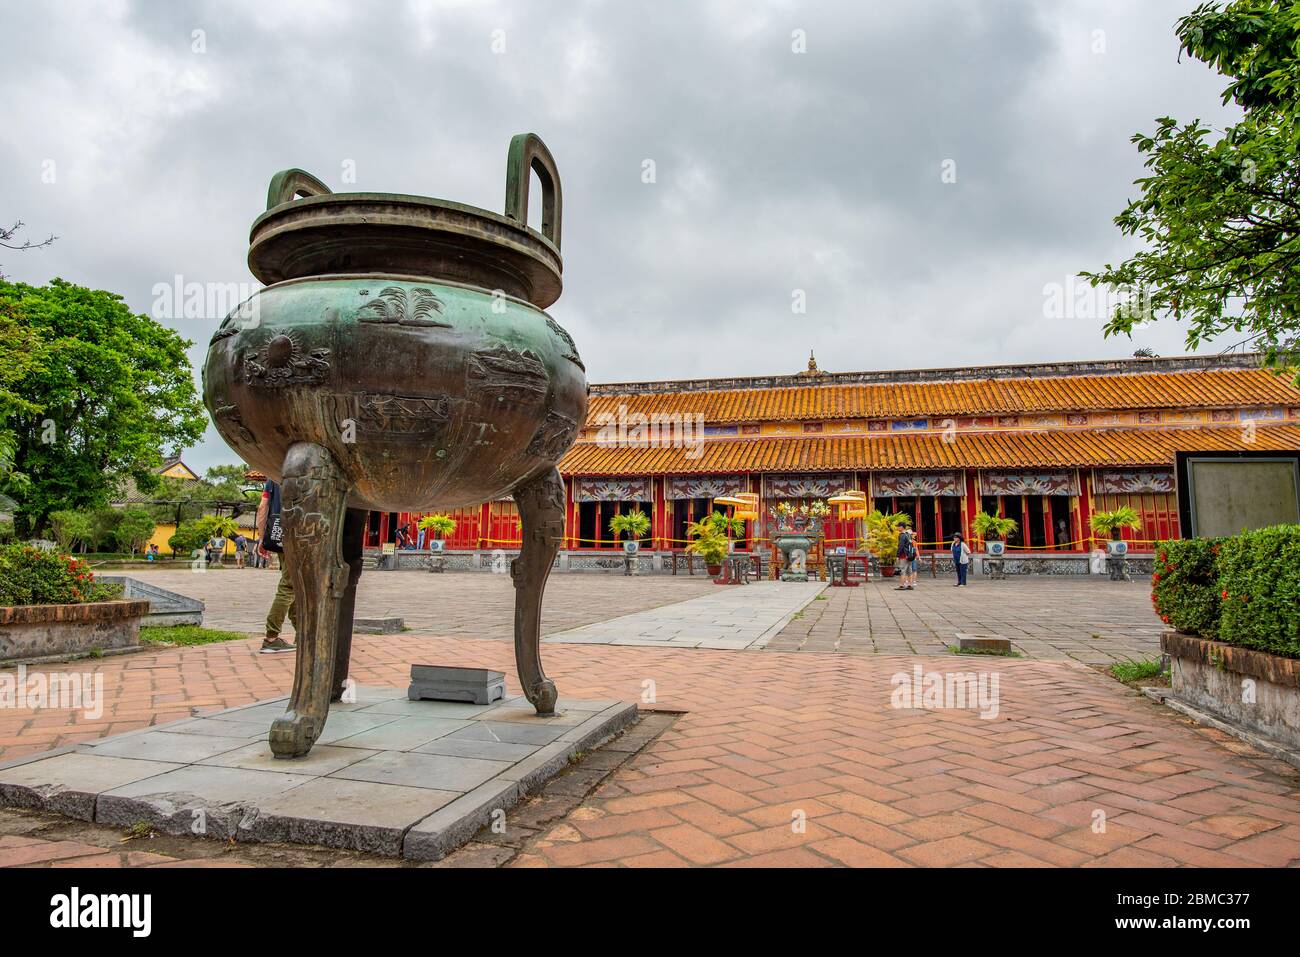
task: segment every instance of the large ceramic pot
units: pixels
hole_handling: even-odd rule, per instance
[[[350,507],[391,511],[453,508],[502,497],[524,478],[555,462],[571,445],[586,412],[586,372],[570,336],[543,310],[560,295],[558,178],[549,157],[534,151],[512,166],[508,198],[526,186],[530,160],[545,173],[542,234],[525,226],[526,190],[507,216],[427,197],[371,193],[333,193],[316,178],[295,169],[275,176],[267,209],[252,225],[248,265],[266,287],[225,320],[212,339],[204,369],[204,397],[219,433],[247,463],[278,480],[290,445],[305,440],[326,448],[348,477]]]

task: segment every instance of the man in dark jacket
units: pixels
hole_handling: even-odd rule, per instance
[[[281,521],[281,491],[278,484],[268,480],[265,486],[257,517],[258,538],[264,550],[280,555],[280,576],[275,595],[266,619],[266,633],[260,652],[264,654],[289,653],[296,651],[295,645],[285,642],[280,635],[287,614],[297,631],[298,624],[294,604],[293,583],[284,559],[283,548],[283,527]]]

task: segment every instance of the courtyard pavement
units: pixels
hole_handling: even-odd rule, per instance
[[[550,642],[543,649],[546,668],[564,696],[637,702],[643,710],[679,711],[681,716],[561,818],[520,825],[527,839],[509,866],[918,866],[1300,866],[1300,775],[1227,735],[1205,729],[1075,660],[844,653],[814,649],[812,623],[799,652],[727,650]],[[69,710],[0,710],[0,760],[187,717],[192,714],[286,695],[292,682],[292,656],[261,656],[251,639],[80,662],[62,667],[104,676],[105,710],[95,720]],[[828,588],[822,615],[880,599],[908,632],[903,598],[920,621],[952,617],[949,594],[1004,621],[1038,621],[1052,633],[1091,632],[1097,619],[1125,629],[1118,603],[1128,600],[1135,628],[1150,628],[1144,590],[1098,582],[989,582],[964,590],[925,587],[914,593]],[[510,693],[518,694],[510,645],[442,632],[356,637],[353,675],[360,683],[404,687],[413,661],[505,670]],[[500,597],[491,613],[478,604],[500,576],[397,574],[373,578],[417,588],[396,611],[438,616],[477,636],[504,630]],[[0,866],[46,866],[56,861],[122,865],[171,863],[112,848],[40,839],[39,823],[7,815],[0,839]],[[628,588],[654,587],[654,579],[556,575],[546,609],[550,621],[571,616],[564,603],[581,602],[592,620],[627,611]],[[963,672],[997,690],[994,708],[908,707],[897,693],[916,679]],[[209,595],[210,624],[219,624],[225,597]],[[678,582],[661,593],[687,598],[693,585]],[[242,601],[249,576],[224,594]],[[205,844],[208,865],[223,861]],[[419,608],[437,594],[437,609]]]

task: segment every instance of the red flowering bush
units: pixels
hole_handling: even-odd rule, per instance
[[[1158,543],[1153,573],[1151,598],[1156,611],[1162,621],[1182,632],[1213,638],[1217,635],[1220,601],[1218,594],[1216,556],[1222,541],[1217,539],[1184,539]]]
[[[107,600],[116,596],[116,589],[96,582],[90,568],[83,562],[68,555],[43,550],[20,543],[0,546],[0,605],[68,604]]]

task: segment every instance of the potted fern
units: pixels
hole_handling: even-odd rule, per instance
[[[1094,513],[1090,519],[1090,526],[1094,532],[1109,535],[1110,539],[1107,545],[1107,552],[1116,555],[1124,555],[1127,551],[1127,543],[1121,541],[1123,529],[1141,529],[1141,521],[1136,511],[1128,506],[1121,506],[1113,510]]]
[[[986,512],[980,512],[974,519],[971,526],[973,533],[985,542],[986,551],[992,556],[1002,556],[1005,551],[1005,540],[1007,535],[1017,530],[1018,524],[1015,520],[1008,517],[996,516]],[[987,541],[991,536],[995,541]]]
[[[645,537],[651,526],[651,519],[638,508],[623,514],[615,515],[609,522],[609,531],[616,536],[625,536],[624,550],[629,553],[633,553],[639,550],[639,540]]]
[[[429,541],[429,547],[431,551],[441,551],[446,538],[453,534],[457,527],[456,521],[449,516],[444,514],[422,516],[417,525],[418,529],[429,531],[432,536]]]
[[[894,575],[900,531],[911,524],[911,518],[905,513],[884,514],[877,509],[869,513],[865,521],[866,536],[862,542],[862,547],[877,557],[882,577],[890,577]]]

